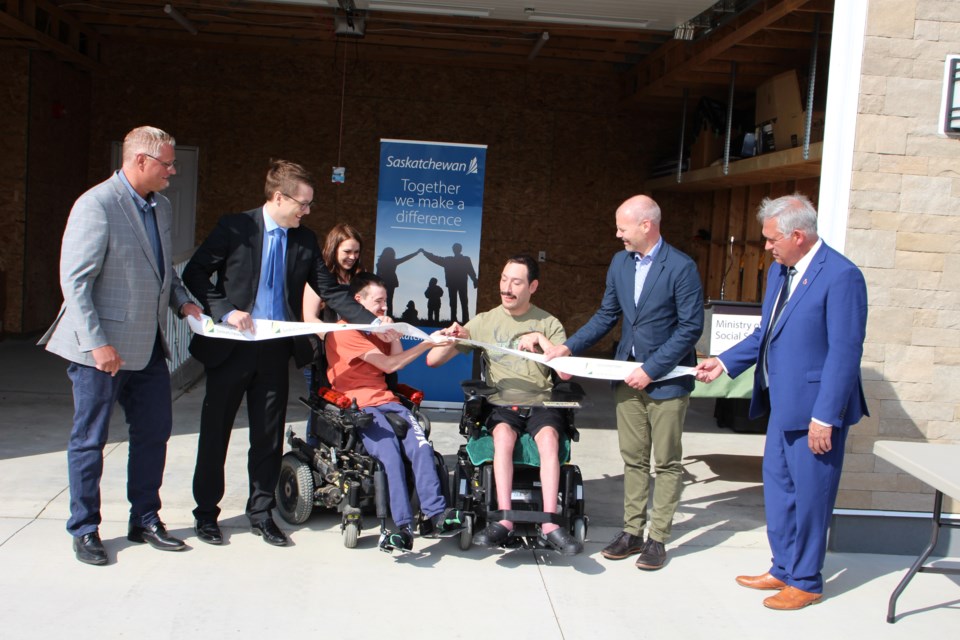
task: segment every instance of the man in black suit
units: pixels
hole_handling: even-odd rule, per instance
[[[273,161],[266,177],[264,205],[246,212],[226,215],[195,253],[183,272],[183,281],[210,316],[243,331],[252,331],[255,319],[298,321],[302,316],[302,291],[307,283],[341,316],[353,323],[372,323],[376,318],[349,297],[348,292],[325,267],[315,233],[300,225],[313,203],[314,180],[299,164],[279,160]],[[248,468],[250,494],[246,509],[253,531],[271,545],[284,546],[289,541],[271,517],[282,452],[282,440],[288,396],[288,366],[290,357],[301,350],[294,344],[298,339],[287,338],[250,342],[208,338],[196,335],[189,350],[204,365],[207,378],[193,486],[195,501],[195,531],[202,541],[217,545],[223,541],[217,520],[224,491],[224,466],[233,421],[245,394],[247,401],[250,437]]]

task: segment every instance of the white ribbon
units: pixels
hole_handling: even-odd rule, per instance
[[[548,361],[543,354],[522,351],[462,338],[444,337],[436,339],[408,323],[367,324],[319,323],[291,322],[255,319],[253,332],[243,332],[225,323],[216,324],[209,316],[202,315],[200,321],[188,315],[187,320],[192,332],[206,337],[250,342],[335,331],[356,330],[372,333],[384,333],[392,330],[414,339],[437,342],[449,339],[481,349],[495,349],[515,356],[532,360],[564,374],[595,379],[622,381],[643,363],[580,357],[558,357]],[[677,367],[654,381],[660,381],[687,375],[694,375],[694,367]]]
[[[605,380],[623,380],[638,367],[642,364],[637,362],[566,356],[557,357],[547,361],[544,355],[528,352],[477,342],[473,340],[454,338],[459,341],[483,349],[496,349],[520,357],[530,359],[549,367],[561,373],[581,377]],[[694,375],[694,367],[677,367],[654,381],[660,381],[687,375]]]
[[[396,323],[375,325],[371,324],[313,323],[277,321],[258,319],[253,320],[254,331],[241,331],[226,323],[215,323],[209,316],[201,315],[201,321],[188,315],[187,320],[192,332],[206,337],[250,342],[336,331],[357,330],[373,333],[383,333],[393,330],[413,338],[435,342],[430,336],[417,328],[406,323]]]

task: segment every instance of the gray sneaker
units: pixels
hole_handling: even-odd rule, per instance
[[[642,536],[636,536],[625,531],[621,531],[600,553],[607,559],[616,560],[624,559],[642,551],[644,546]]]

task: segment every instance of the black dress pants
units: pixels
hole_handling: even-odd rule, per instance
[[[220,512],[219,503],[225,492],[224,467],[233,423],[242,400],[246,395],[249,425],[249,442],[248,461],[249,497],[245,510],[252,524],[256,524],[268,519],[275,504],[274,492],[278,481],[289,384],[289,361],[292,354],[292,340],[288,338],[247,343],[239,342],[225,361],[216,367],[206,369],[206,394],[202,408],[197,460],[193,482],[193,491],[197,506],[193,513],[198,520],[216,520]]]

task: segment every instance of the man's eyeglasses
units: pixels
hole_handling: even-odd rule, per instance
[[[175,160],[168,162],[163,161],[156,157],[152,155],[144,153],[143,155],[149,158],[153,159],[162,165],[168,170],[176,170],[178,166],[177,160]]]
[[[281,195],[298,204],[301,210],[306,210],[310,208],[314,205],[315,201],[302,202],[285,193],[281,192]]]

